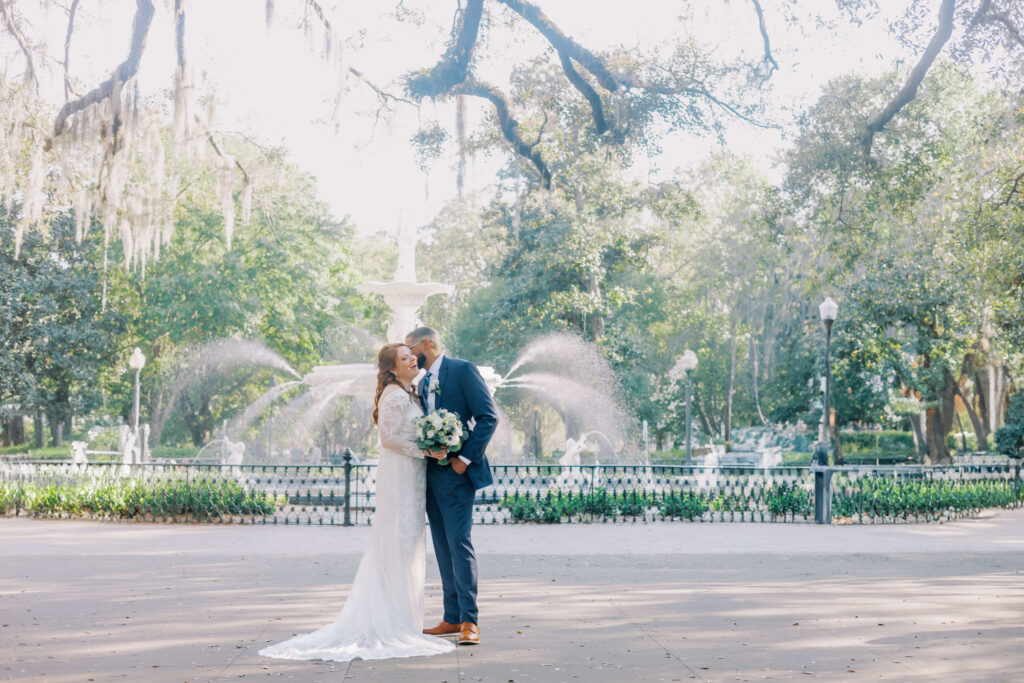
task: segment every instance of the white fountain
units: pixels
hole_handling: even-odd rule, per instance
[[[414,229],[399,228],[396,238],[398,249],[398,261],[393,280],[388,282],[369,282],[356,287],[359,292],[380,294],[392,312],[387,327],[387,343],[404,341],[406,333],[420,325],[419,311],[429,298],[437,294],[451,295],[454,289],[451,285],[434,282],[421,283],[416,280],[415,251],[417,239]],[[372,363],[317,366],[302,379],[315,388],[322,387],[328,390],[332,396],[349,395],[366,400],[372,400],[376,384],[376,365]]]
[[[400,227],[396,238],[398,246],[398,259],[394,279],[389,282],[369,282],[358,286],[357,291],[380,294],[393,313],[387,325],[387,342],[402,342],[408,332],[421,324],[419,317],[419,311],[429,297],[438,294],[452,295],[454,289],[451,285],[434,282],[419,283],[416,278],[415,251],[417,240],[416,231]]]

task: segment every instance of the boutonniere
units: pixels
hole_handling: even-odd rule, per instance
[[[433,383],[430,387],[428,391],[438,397],[442,396],[441,395],[441,390],[439,382],[437,383]]]

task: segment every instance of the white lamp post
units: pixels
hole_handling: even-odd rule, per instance
[[[827,297],[819,306],[819,315],[825,327],[826,333],[825,359],[826,363],[824,388],[824,454],[826,458],[831,444],[830,415],[830,392],[831,376],[830,353],[830,340],[832,326],[837,316],[838,304],[831,297]],[[818,464],[824,465],[828,462],[822,462]]]
[[[833,472],[828,466],[828,455],[831,444],[830,413],[830,388],[831,380],[830,345],[831,329],[837,315],[838,304],[829,296],[819,307],[819,313],[826,330],[826,343],[825,354],[826,366],[824,382],[824,397],[823,406],[824,416],[823,438],[816,449],[811,465],[811,469],[814,475],[814,512],[816,524],[829,524],[831,520],[831,479]]]
[[[686,427],[685,431],[686,447],[686,459],[685,464],[690,465],[692,461],[691,454],[691,377],[692,371],[696,368],[698,361],[696,354],[691,349],[686,349],[683,355],[677,363],[679,369],[685,371],[686,381]]]
[[[140,396],[140,374],[146,363],[146,359],[139,347],[135,347],[129,359],[129,368],[135,371],[134,389],[133,420],[133,431],[136,437],[138,437],[139,425]]]

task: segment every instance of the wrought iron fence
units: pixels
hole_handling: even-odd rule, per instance
[[[28,461],[0,463],[0,513],[162,521],[269,524],[371,525],[375,502],[376,464],[353,461],[350,453],[333,460],[341,465],[228,465],[151,463],[138,465]],[[475,523],[494,524],[529,522],[562,523],[600,523],[675,520],[710,522],[805,522],[813,519],[813,478],[807,466],[781,468],[617,465],[611,466],[501,465],[492,467],[496,483],[478,492],[474,513]],[[924,521],[967,514],[983,507],[1021,505],[1022,491],[1017,471],[1006,465],[962,465],[946,467],[905,466],[837,468],[833,486],[833,512],[840,520],[861,523]]]

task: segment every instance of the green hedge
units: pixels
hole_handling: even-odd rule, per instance
[[[84,515],[115,519],[195,517],[200,520],[236,515],[273,515],[277,502],[272,495],[257,491],[250,491],[234,480],[218,479],[188,481],[179,479],[150,481],[138,479],[84,482],[73,484],[40,484],[0,483],[0,513],[5,515],[25,513],[44,516],[75,516]]]
[[[913,433],[901,431],[841,431],[840,436],[844,456],[848,455],[868,454],[872,456],[876,454],[894,457],[902,456],[913,457],[916,453]]]
[[[709,493],[688,491],[674,492],[666,494],[647,494],[642,492],[610,493],[601,487],[590,493],[567,493],[553,489],[538,497],[517,494],[504,497],[499,505],[509,510],[513,522],[559,523],[576,519],[582,521],[593,519],[642,518],[649,512],[662,519],[700,520],[707,512],[718,513],[719,519],[725,519],[725,513],[733,513],[729,518],[734,519],[736,513],[763,513],[781,517],[807,516],[814,510],[809,492],[798,486],[783,483],[772,485],[750,495],[737,492]]]
[[[1008,480],[947,481],[941,480],[901,480],[871,477],[842,484],[837,482],[833,497],[832,507],[833,515],[855,518],[859,521],[882,519],[931,519],[948,512],[960,513],[988,508],[1018,506],[1024,501],[1024,489],[1019,482]]]
[[[681,491],[664,494],[646,494],[642,492],[614,494],[598,488],[592,493],[569,493],[553,490],[539,496],[516,494],[503,498],[499,505],[508,510],[513,522],[553,523],[630,518],[644,519],[650,512],[655,518],[668,519],[739,521],[758,519],[762,521],[808,519],[813,513],[812,492],[796,484],[780,483],[748,491],[742,489],[712,493]],[[834,517],[847,517],[861,522],[879,519],[934,519],[943,514],[953,514],[989,508],[1018,506],[1024,502],[1024,487],[1018,482],[1000,479],[961,481],[891,479],[886,477],[864,477],[853,482],[838,480],[834,483],[832,509]]]

